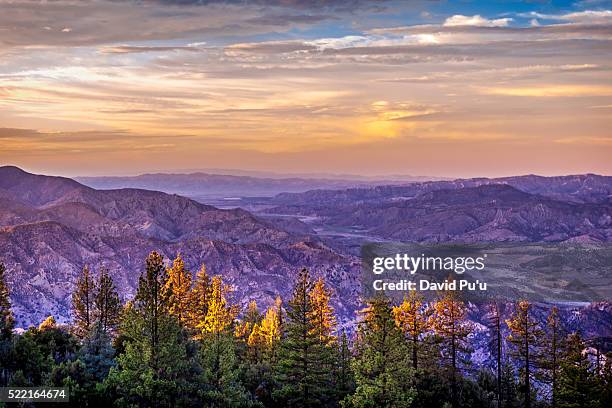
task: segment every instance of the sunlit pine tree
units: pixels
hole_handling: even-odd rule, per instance
[[[456,292],[450,290],[443,293],[441,297],[436,300],[433,305],[433,313],[430,319],[431,326],[435,333],[441,340],[442,351],[447,362],[450,372],[452,403],[455,407],[458,401],[458,381],[459,367],[461,355],[469,350],[467,339],[471,329],[467,321],[467,309],[464,302],[460,300]]]
[[[197,328],[202,326],[207,316],[211,293],[211,279],[207,272],[205,265],[202,265],[200,269],[197,273],[188,297],[188,308],[187,312],[188,316],[188,327],[193,331],[201,335],[201,330]]]
[[[191,285],[191,274],[186,268],[180,252],[173,261],[172,266],[167,269],[168,278],[164,288],[166,292],[169,313],[177,318],[181,323],[185,323],[188,318],[189,300]]]
[[[418,368],[418,363],[420,344],[424,336],[430,328],[430,311],[426,306],[422,295],[415,291],[410,291],[409,296],[405,297],[402,303],[398,306],[393,306],[393,313],[395,322],[400,329],[404,336],[409,342],[411,346],[412,366],[415,370]]]

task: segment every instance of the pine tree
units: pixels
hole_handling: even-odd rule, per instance
[[[542,338],[541,353],[537,362],[538,368],[538,379],[550,385],[550,389],[551,395],[550,399],[552,408],[557,408],[558,379],[565,341],[565,337],[559,315],[558,309],[555,305],[551,310],[547,318],[547,329],[545,334]]]
[[[259,324],[255,323],[251,332],[248,337],[247,341],[248,351],[248,356],[250,361],[256,364],[261,362],[266,346],[266,341]]]
[[[318,337],[320,353],[319,357],[321,368],[328,374],[327,385],[328,389],[324,395],[324,401],[325,405],[333,405],[337,399],[336,391],[337,387],[336,381],[339,355],[338,354],[336,331],[336,319],[333,308],[330,304],[332,293],[330,289],[326,286],[324,279],[321,277],[314,281],[312,290],[309,294],[312,310],[309,317],[313,324],[314,334]]]
[[[488,312],[486,317],[488,321],[488,325],[491,332],[490,348],[492,352],[491,355],[495,358],[496,374],[496,393],[497,407],[501,408],[502,398],[502,369],[503,371],[502,363],[503,355],[502,344],[503,346],[502,320],[500,306],[497,301],[494,301],[488,305]]]
[[[349,350],[348,339],[345,330],[342,330],[342,333],[340,337],[338,355],[338,364],[336,380],[338,400],[343,400],[354,391],[355,384],[354,383],[354,377],[352,371],[352,357],[350,349]]]
[[[274,392],[274,396],[278,403],[290,408],[295,407],[317,407],[322,405],[329,391],[329,373],[322,367],[321,358],[324,352],[323,345],[320,341],[315,323],[312,319],[313,305],[310,294],[313,286],[308,269],[303,269],[298,275],[292,298],[288,303],[286,329],[286,336],[281,343],[279,359],[277,366],[277,378],[280,388]]]
[[[105,334],[112,335],[117,329],[122,311],[122,307],[118,292],[113,280],[106,268],[102,267],[97,285],[97,292],[94,298],[94,312],[96,324],[99,324],[99,329]]]
[[[198,328],[201,332],[201,348],[200,357],[204,371],[203,380],[206,386],[205,397],[211,407],[244,407],[251,406],[253,402],[244,387],[240,382],[240,369],[237,358],[235,339],[233,331],[238,308],[229,304],[227,297],[230,291],[230,287],[224,284],[220,276],[214,276],[211,282],[206,315],[204,321],[199,324]]]
[[[159,369],[157,357],[158,346],[160,342],[160,325],[165,321],[168,314],[168,305],[166,297],[163,290],[167,280],[167,275],[163,260],[163,256],[154,251],[146,258],[146,272],[139,277],[139,286],[135,298],[134,307],[135,311],[143,317],[146,325],[145,334],[148,340],[151,353],[150,360],[150,364],[153,369]]]
[[[261,314],[259,311],[256,300],[253,300],[248,303],[247,309],[244,315],[244,322],[248,323],[252,328],[256,324],[260,323],[262,318]]]
[[[283,330],[282,323],[282,309],[280,299],[279,297],[275,305],[267,309],[265,315],[260,324],[261,332],[265,341],[267,358],[270,362],[272,364],[276,363],[277,350],[282,337]]]
[[[255,345],[260,345],[258,340],[261,336],[261,333],[258,333],[249,341],[256,325],[259,326],[257,331],[261,331],[261,324],[262,317],[255,300],[249,301],[249,303],[242,319],[236,323],[235,335],[237,339],[248,347],[252,347]],[[262,339],[262,347],[259,347],[258,351],[263,350],[263,337]]]
[[[85,340],[79,354],[79,359],[82,360],[88,373],[92,378],[94,382],[102,382],[108,375],[110,369],[116,365],[115,356],[115,351],[112,346],[110,337],[108,331],[105,330],[101,321],[94,323],[94,327],[90,334]]]
[[[430,315],[429,311],[425,306],[423,296],[415,291],[411,291],[408,297],[405,297],[402,303],[398,306],[393,307],[393,313],[396,324],[400,329],[406,339],[410,342],[412,359],[412,368],[416,370],[418,368],[419,344],[424,336],[430,328]]]
[[[509,361],[508,357],[506,355],[506,359],[502,365],[501,382],[502,386],[501,399],[502,404],[502,408],[518,408],[520,405],[519,400],[518,389],[518,385],[516,381],[515,371]]]
[[[236,308],[229,305],[227,299],[227,295],[230,291],[230,287],[224,284],[220,276],[214,276],[211,282],[211,288],[206,316],[203,322],[198,325],[198,328],[204,333],[218,334],[219,333],[225,333],[233,326],[237,313]]]
[[[586,345],[579,333],[573,333],[567,337],[566,345],[566,349],[563,356],[558,381],[557,406],[561,408],[596,408],[600,407],[598,399],[600,392],[596,375],[585,351]]]
[[[268,308],[263,318],[257,323],[255,323],[247,340],[248,345],[248,349],[247,353],[249,364],[246,365],[245,380],[245,384],[250,391],[256,396],[258,400],[269,405],[273,404],[271,396],[272,391],[275,385],[272,370],[277,361],[278,348],[282,333],[280,313],[282,312],[279,303]],[[247,311],[245,318],[252,322],[256,322],[254,310],[250,306],[251,312]]]
[[[0,263],[0,386],[5,386],[8,382],[9,372],[8,370],[10,354],[12,345],[12,331],[14,327],[14,318],[12,312],[8,286],[6,279],[6,269],[3,263]]]
[[[312,290],[309,295],[312,306],[312,310],[309,317],[313,324],[314,333],[318,336],[320,343],[327,346],[334,346],[337,340],[334,334],[336,326],[336,320],[333,307],[330,305],[331,295],[331,290],[325,284],[324,279],[320,277],[315,282]]]
[[[75,334],[81,339],[88,336],[94,321],[94,300],[96,296],[96,286],[95,281],[87,265],[83,269],[82,273],[77,280],[75,288],[72,297],[72,306],[74,318],[74,326]]]
[[[182,323],[188,319],[189,299],[191,284],[191,273],[185,269],[185,265],[180,253],[179,253],[173,262],[172,266],[167,270],[168,276],[164,289],[168,300],[169,313],[177,318]]]
[[[465,304],[458,297],[455,291],[446,291],[433,305],[434,312],[430,320],[432,328],[441,341],[443,355],[449,364],[451,385],[451,401],[454,407],[458,402],[458,378],[459,360],[461,355],[469,350],[467,341],[467,337],[471,330],[466,320],[467,314],[467,310]]]
[[[204,333],[201,342],[200,360],[203,370],[202,379],[204,387],[204,398],[207,407],[214,408],[239,407],[247,407],[256,406],[254,401],[240,381],[241,373],[235,348],[235,339],[231,332],[225,331],[213,333]]]
[[[188,327],[195,332],[202,333],[197,328],[202,326],[207,316],[211,290],[211,283],[209,275],[207,274],[206,267],[202,265],[196,276],[192,289],[189,294],[188,299]]]
[[[121,324],[121,337],[125,339],[124,351],[117,359],[117,367],[112,368],[105,383],[107,388],[116,392],[115,398],[119,406],[154,406],[161,407],[190,406],[194,404],[198,384],[194,383],[199,367],[197,359],[197,349],[179,323],[176,317],[170,315],[167,298],[163,290],[167,277],[162,255],[153,251],[147,258],[145,272],[141,275],[135,300],[127,305]]]
[[[602,356],[603,362],[598,363],[599,367],[596,372],[598,374],[599,386],[600,391],[599,396],[600,405],[603,407],[607,407],[612,406],[612,352],[609,352]]]
[[[362,311],[362,320],[359,324],[355,348],[356,354],[352,366],[355,377],[356,388],[354,394],[347,396],[343,402],[344,407],[363,408],[367,407],[390,408],[399,408],[410,407],[417,391],[412,386],[412,379],[414,375],[406,345],[401,332],[395,323],[390,302],[386,297],[378,296],[368,302],[367,308]]]
[[[14,318],[12,313],[8,285],[6,279],[6,269],[4,264],[0,262],[0,341],[10,339],[14,325]]]
[[[531,381],[531,377],[533,372],[532,367],[534,364],[534,357],[536,353],[537,340],[541,337],[543,333],[536,322],[530,314],[531,308],[531,304],[526,300],[522,300],[517,303],[514,314],[510,319],[506,321],[511,333],[508,339],[515,349],[514,355],[520,361],[522,370],[523,384],[524,406],[527,408],[531,407],[532,394]]]

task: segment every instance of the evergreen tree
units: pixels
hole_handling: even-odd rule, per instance
[[[242,320],[236,322],[235,336],[238,341],[237,353],[241,356],[250,358],[251,362],[255,363],[259,361],[262,352],[264,348],[264,340],[261,331],[261,319],[262,317],[255,300],[249,301],[249,303],[242,319]],[[255,357],[254,361],[252,357]]]
[[[518,386],[516,379],[515,371],[510,363],[507,358],[502,367],[501,382],[502,386],[501,399],[502,404],[502,408],[519,408],[520,404],[519,399],[519,393]]]
[[[227,331],[216,333],[207,333],[203,334],[200,356],[203,372],[202,379],[204,386],[204,399],[210,408],[241,407],[256,406],[255,402],[241,382],[241,372],[235,348],[235,339],[231,333]]]
[[[355,386],[354,382],[354,378],[352,370],[352,356],[349,348],[348,339],[345,330],[342,330],[342,333],[340,337],[338,355],[338,363],[336,380],[338,400],[343,400],[354,391]]]
[[[567,337],[566,348],[562,360],[559,376],[557,406],[561,408],[596,408],[601,406],[598,400],[600,393],[597,377],[585,351],[586,346],[581,336],[576,332]]]
[[[202,326],[207,316],[211,289],[211,283],[209,275],[207,274],[206,267],[202,265],[196,276],[192,289],[189,294],[188,299],[188,327],[192,330],[200,334],[202,329],[198,330],[197,328]]]
[[[211,282],[211,288],[206,316],[203,322],[198,325],[198,328],[204,333],[218,334],[219,333],[226,333],[233,326],[237,313],[236,307],[230,306],[227,300],[227,296],[230,291],[230,287],[224,284],[220,276],[214,276]]]
[[[166,294],[168,302],[169,313],[177,318],[181,323],[185,322],[188,318],[189,302],[189,298],[191,286],[191,274],[185,267],[183,259],[179,253],[173,262],[172,266],[167,270],[168,276],[164,289],[167,293]]]
[[[467,310],[465,304],[458,297],[455,291],[446,291],[433,305],[434,312],[430,320],[432,328],[441,341],[442,350],[443,356],[450,370],[451,392],[451,401],[454,407],[458,402],[458,384],[459,366],[461,355],[469,350],[467,341],[467,337],[471,330],[466,320],[467,314]]]
[[[111,343],[111,338],[108,332],[103,328],[103,324],[99,321],[95,325],[89,336],[85,340],[79,354],[79,359],[84,363],[86,371],[94,383],[101,383],[108,375],[110,369],[116,365],[115,356],[115,351]]]
[[[237,308],[231,305],[226,298],[230,290],[229,286],[225,285],[220,276],[214,276],[211,282],[206,316],[204,320],[198,327],[202,332],[201,337],[201,351],[200,356],[203,369],[203,382],[205,386],[205,400],[208,401],[210,407],[245,407],[252,406],[254,402],[240,381],[240,368],[237,358],[235,339],[233,329],[237,312]]]
[[[0,386],[7,386],[9,379],[9,367],[11,355],[14,323],[14,318],[12,312],[8,286],[6,279],[6,269],[3,263],[0,263]]]
[[[275,385],[274,379],[272,373],[272,368],[276,365],[279,344],[282,334],[281,320],[280,316],[282,312],[280,302],[275,302],[275,304],[267,309],[263,317],[260,316],[258,310],[256,314],[252,303],[247,312],[245,317],[250,323],[244,323],[248,325],[259,319],[259,323],[255,323],[248,339],[248,359],[249,363],[246,367],[245,378],[245,383],[248,389],[255,395],[258,400],[267,404],[272,405],[271,393]]]
[[[256,324],[260,323],[262,319],[262,316],[258,308],[257,303],[254,299],[248,303],[247,309],[244,315],[244,322],[248,323],[251,328]]]
[[[162,256],[156,252],[152,252],[147,258],[145,271],[140,277],[138,290],[133,303],[128,304],[122,320],[120,330],[125,344],[123,353],[117,358],[117,367],[112,367],[105,383],[106,389],[112,390],[117,394],[113,396],[119,406],[145,406],[158,407],[191,406],[196,400],[197,384],[192,380],[198,376],[197,348],[175,317],[169,314],[168,301],[163,289],[167,280],[167,275]]]
[[[404,336],[409,342],[411,347],[412,363],[412,368],[416,370],[418,368],[419,344],[430,327],[430,314],[424,303],[423,296],[415,291],[411,291],[408,297],[405,297],[402,303],[398,306],[393,307],[393,314],[397,325],[400,329]]]
[[[497,407],[501,408],[502,400],[502,372],[503,368],[502,366],[503,352],[502,347],[503,343],[502,320],[499,302],[495,301],[488,305],[488,312],[486,317],[488,321],[488,325],[491,332],[491,340],[489,344],[492,356],[495,358],[496,376],[496,395]]]
[[[328,375],[327,385],[329,390],[324,393],[324,405],[334,405],[337,400],[337,396],[335,392],[338,388],[336,383],[339,354],[338,356],[337,338],[335,334],[336,328],[336,318],[334,314],[334,310],[330,303],[332,294],[331,289],[326,286],[324,279],[321,277],[314,281],[313,287],[309,295],[312,306],[312,310],[309,317],[313,324],[314,334],[318,337],[320,353],[319,358],[321,367]]]
[[[106,268],[101,268],[97,286],[97,292],[94,299],[95,317],[97,330],[101,330],[105,334],[113,334],[117,329],[122,311],[122,307],[118,292],[113,280]]]
[[[149,363],[155,371],[160,367],[157,360],[159,345],[161,339],[160,330],[161,325],[170,321],[167,317],[168,315],[168,300],[163,290],[167,280],[167,275],[163,260],[163,256],[154,251],[146,258],[146,272],[139,277],[139,286],[135,298],[134,307],[134,311],[140,315],[144,320],[144,334],[149,343],[150,357]]]
[[[538,379],[543,382],[550,385],[550,400],[552,408],[557,408],[558,378],[563,355],[564,343],[564,331],[561,324],[558,309],[555,305],[551,309],[547,319],[547,329],[541,345],[542,350],[537,363],[539,368],[538,373]]]
[[[53,367],[49,379],[49,385],[69,388],[70,398],[69,406],[80,407],[93,407],[112,404],[112,401],[105,400],[105,393],[101,383],[106,379],[111,367],[115,365],[115,352],[111,345],[110,336],[101,328],[101,324],[98,320],[94,325],[89,335],[84,341],[76,360],[69,360]]]
[[[336,320],[333,307],[330,305],[331,295],[331,290],[326,286],[323,278],[317,278],[309,295],[312,306],[312,310],[309,317],[313,324],[314,333],[318,336],[319,342],[326,346],[334,346],[337,340],[334,334],[336,325]]]
[[[532,369],[535,363],[534,358],[536,354],[537,341],[543,334],[537,323],[530,314],[531,308],[531,304],[526,300],[522,300],[517,303],[514,314],[510,320],[505,320],[511,332],[508,339],[514,347],[514,355],[520,362],[522,371],[524,406],[527,408],[531,407],[532,393],[531,383]]]
[[[283,330],[282,323],[282,309],[280,297],[278,297],[275,305],[267,309],[264,317],[261,322],[260,326],[261,332],[265,341],[265,348],[268,360],[272,364],[276,363],[277,350],[282,337]]]
[[[266,340],[264,335],[258,323],[255,323],[251,332],[248,337],[247,343],[248,347],[248,357],[251,362],[256,364],[261,362],[263,358],[266,346]]]
[[[292,298],[288,303],[286,329],[286,335],[281,344],[279,359],[277,366],[277,378],[280,388],[274,392],[274,396],[278,403],[290,408],[295,407],[318,407],[323,405],[330,392],[329,371],[325,369],[321,359],[325,352],[314,322],[312,318],[314,308],[310,294],[313,288],[313,283],[307,269],[302,269],[298,275]]]
[[[84,338],[88,336],[94,320],[94,302],[96,295],[96,286],[94,278],[90,272],[89,268],[86,264],[83,269],[81,274],[77,280],[75,288],[72,297],[72,307],[74,318],[74,328],[75,334],[80,338]]]
[[[356,355],[353,361],[353,368],[356,386],[355,393],[346,397],[343,401],[343,407],[365,408],[369,407],[390,408],[397,408],[410,407],[416,394],[416,390],[412,386],[412,379],[414,374],[405,342],[401,333],[394,320],[390,301],[386,298],[379,296],[369,301],[368,306],[363,312],[363,317],[358,327],[358,333],[355,346]]]

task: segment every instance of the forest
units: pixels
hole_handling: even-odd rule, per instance
[[[89,407],[312,407],[375,408],[434,407],[512,407],[595,408],[612,407],[612,355],[594,350],[578,332],[567,332],[556,307],[550,307],[545,325],[534,318],[531,304],[523,299],[511,305],[511,317],[503,319],[500,301],[487,304],[493,367],[475,367],[470,360],[470,335],[475,329],[468,319],[468,306],[455,291],[439,292],[435,300],[428,302],[415,291],[410,292],[399,305],[382,294],[365,301],[354,325],[339,325],[331,301],[334,295],[323,277],[313,277],[306,268],[297,273],[290,300],[278,297],[272,306],[262,311],[253,300],[242,311],[230,288],[220,275],[210,275],[204,265],[194,274],[186,268],[180,254],[172,261],[155,252],[148,254],[134,299],[121,299],[109,270],[83,268],[72,295],[72,321],[69,325],[59,324],[51,315],[37,327],[15,331],[5,265],[0,263],[0,386],[59,386],[69,388],[70,401],[62,406]]]

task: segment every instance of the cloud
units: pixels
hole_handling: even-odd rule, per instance
[[[303,51],[310,51],[318,49],[314,44],[307,44],[306,42],[298,41],[265,41],[267,42],[245,43],[241,43],[233,44],[225,48],[226,53],[232,54],[249,53],[273,54],[282,53],[289,53]]]
[[[531,87],[491,87],[483,89],[483,94],[507,96],[530,97],[578,97],[601,96],[612,96],[612,86],[600,85],[539,85]]]
[[[572,12],[563,14],[545,14],[536,12],[522,13],[517,14],[522,17],[531,18],[535,18],[547,20],[568,21],[568,22],[584,24],[604,24],[612,22],[612,10],[585,10],[583,11]]]
[[[1,11],[0,16],[0,48],[37,47],[54,47],[105,46],[109,44],[154,41],[169,41],[181,39],[197,42],[216,40],[226,42],[227,38],[263,34],[273,31],[279,33],[295,28],[303,29],[330,19],[336,19],[343,14],[353,15],[371,3],[364,1],[290,1],[286,0],[272,1],[130,1],[57,0],[44,2],[28,0],[0,0]]]
[[[139,46],[120,45],[116,46],[109,46],[100,48],[100,52],[107,54],[123,54],[138,53],[157,52],[180,51],[196,52],[201,50],[196,46],[190,46],[192,45],[184,46]]]
[[[320,156],[349,163],[347,149],[363,149],[366,158],[375,147],[381,155],[370,162],[386,163],[395,150],[383,146],[392,139],[408,151],[416,145],[430,143],[430,152],[440,151],[440,141],[468,140],[492,138],[504,143],[553,145],[553,139],[609,136],[609,80],[611,68],[612,24],[601,23],[606,14],[553,14],[565,18],[549,19],[533,15],[520,19],[516,13],[499,16],[516,18],[487,18],[484,14],[451,16],[419,13],[424,7],[413,2],[375,3],[389,6],[388,14],[363,13],[366,7],[349,10],[351,1],[124,1],[89,1],[61,0],[42,2],[0,0],[0,122],[4,127],[42,129],[28,140],[19,131],[0,131],[0,149],[10,149],[17,156],[52,150],[58,163],[63,162],[62,151],[81,150],[84,164],[100,158],[100,168],[112,161],[91,152],[124,148],[129,166],[131,153],[146,145],[159,147],[160,157],[175,157],[186,163],[199,163],[202,159],[240,164],[239,160],[274,153],[290,167],[303,152],[319,149],[312,163],[321,165]],[[562,156],[564,163],[572,162],[575,145]],[[398,16],[406,16],[412,25],[396,27]],[[139,164],[154,162],[143,152]],[[504,150],[477,157],[507,155]],[[541,26],[529,26],[530,19],[537,19]]]
[[[462,26],[490,27],[506,27],[512,20],[512,18],[488,19],[483,17],[479,15],[468,16],[462,15],[454,15],[444,20],[443,26],[449,27]]]

